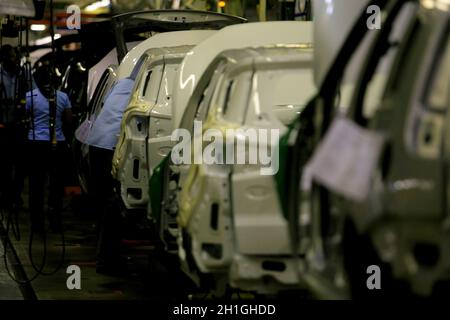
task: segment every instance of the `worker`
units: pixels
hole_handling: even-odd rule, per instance
[[[26,108],[32,120],[28,134],[29,170],[29,204],[32,230],[41,233],[45,231],[45,216],[44,211],[46,178],[49,178],[48,212],[50,227],[53,232],[60,232],[62,227],[62,221],[61,217],[64,185],[63,184],[65,153],[67,149],[66,140],[63,130],[63,122],[65,129],[69,129],[72,117],[71,104],[67,95],[61,91],[55,90],[56,84],[55,70],[47,63],[40,63],[35,69],[33,75],[37,88],[27,93],[26,98]]]
[[[120,187],[117,181],[113,179],[111,174],[112,166],[112,160],[120,131],[120,127],[123,113],[129,102],[134,84],[134,79],[126,78],[118,81],[111,90],[105,99],[103,108],[95,121],[87,138],[86,142],[89,146],[89,158],[91,170],[92,194],[97,204],[96,209],[99,213],[99,217],[97,253],[97,262],[96,269],[98,273],[113,275],[121,275],[125,273],[126,269],[126,265],[125,260],[121,258],[120,252],[122,225],[123,225],[121,211],[116,191]]]

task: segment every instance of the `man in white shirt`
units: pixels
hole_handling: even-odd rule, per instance
[[[123,114],[129,102],[134,84],[134,80],[126,78],[118,81],[111,90],[105,99],[103,108],[95,121],[87,138],[86,142],[89,146],[89,158],[91,170],[91,176],[92,184],[91,189],[96,203],[99,216],[97,255],[97,272],[106,274],[119,275],[125,271],[125,265],[124,261],[120,256],[121,248],[122,218],[120,210],[120,202],[117,197],[114,189],[119,187],[111,174],[113,153],[117,143],[120,131],[120,127]]]

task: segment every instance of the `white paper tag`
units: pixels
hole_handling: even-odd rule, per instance
[[[92,123],[90,120],[86,119],[86,120],[82,122],[82,123],[77,129],[75,132],[75,135],[76,139],[82,143],[86,143],[87,138],[90,132],[91,126],[92,128]]]
[[[343,117],[339,117],[334,120],[324,138],[316,150],[310,163],[310,173],[315,181],[323,185],[336,193],[353,200],[360,202],[366,199],[369,194],[371,182],[377,164],[384,144],[384,137],[379,133],[362,128],[348,119]]]

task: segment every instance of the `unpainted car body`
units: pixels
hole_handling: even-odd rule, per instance
[[[89,169],[88,157],[89,149],[87,144],[85,143],[94,122],[103,107],[104,99],[116,81],[130,77],[135,78],[140,70],[142,63],[141,56],[148,50],[152,48],[157,48],[184,45],[192,45],[201,41],[206,37],[210,35],[212,31],[206,30],[195,30],[191,31],[177,31],[157,34],[150,38],[142,42],[129,51],[119,66],[112,65],[107,68],[100,79],[90,102],[89,113],[76,131],[75,136],[77,141],[76,144],[81,144],[76,149],[81,151],[75,153],[81,156],[77,158],[80,182],[85,192],[89,193],[88,181]]]
[[[313,30],[311,22],[283,21],[252,23],[231,26],[221,29],[214,35],[193,48],[183,60],[176,77],[172,103],[173,125],[172,131],[180,128],[181,120],[188,108],[189,102],[200,98],[199,93],[194,90],[199,85],[206,85],[199,82],[205,71],[216,56],[225,50],[243,48],[250,46],[257,46],[285,44],[311,43]],[[160,226],[160,234],[168,232],[168,225],[172,224],[177,214],[176,192],[169,187],[170,174],[168,169],[170,157],[166,157],[160,165],[156,167],[151,177],[149,195],[148,217]],[[171,207],[169,215],[160,214],[163,202],[166,209]],[[299,29],[299,33],[291,33],[294,29]],[[204,81],[208,81],[208,77],[203,77]],[[166,246],[172,246],[166,242]],[[173,216],[167,220],[168,216]],[[161,187],[164,183],[165,188]]]
[[[174,125],[173,130],[179,128],[183,116],[188,102],[203,73],[215,57],[221,52],[225,50],[265,45],[288,44],[308,43],[312,42],[313,32],[313,26],[311,22],[288,21],[271,21],[269,22],[256,22],[236,25],[225,27],[212,37],[196,46],[185,58],[178,76],[173,105],[174,111]],[[296,32],[291,32],[294,30],[299,30]]]
[[[178,183],[180,188],[178,220],[182,231],[178,233],[180,256],[189,273],[211,274],[236,288],[264,293],[273,293],[281,289],[300,288],[302,283],[298,276],[297,263],[288,257],[292,253],[288,233],[288,224],[278,204],[276,196],[276,186],[271,175],[261,175],[262,164],[231,164],[191,164],[185,174],[182,168]],[[312,69],[312,49],[302,45],[286,47],[280,46],[272,48],[240,49],[223,53],[209,66],[215,70],[210,82],[204,93],[205,97],[198,107],[196,121],[204,120],[203,133],[213,129],[236,142],[230,144],[236,155],[239,151],[237,144],[246,145],[244,157],[249,156],[251,145],[260,150],[274,148],[278,142],[270,139],[264,143],[244,134],[252,129],[283,134],[288,124],[301,112],[306,103],[315,93]],[[192,124],[192,119],[185,117],[182,122],[182,128]],[[238,130],[232,136],[225,134],[228,129]],[[188,260],[195,261],[195,268],[188,266]],[[230,147],[228,139],[225,147]]]
[[[193,46],[174,46],[148,50],[143,57],[145,61],[137,78],[136,86],[131,100],[124,113],[119,141],[114,155],[112,172],[114,177],[121,183],[121,195],[123,202],[128,209],[146,208],[148,203],[148,180],[153,170],[170,151],[172,144],[170,137],[172,129],[172,94],[175,76],[186,53],[190,50]],[[212,35],[216,31],[202,31],[203,37],[199,41]]]
[[[300,22],[275,22],[271,23],[259,23],[236,26],[226,28],[193,49],[192,54],[188,54],[184,60],[179,75],[179,87],[175,94],[175,110],[184,110],[183,120],[178,120],[182,128],[191,129],[198,105],[200,100],[204,99],[209,95],[203,92],[212,79],[216,66],[211,66],[214,56],[218,54],[213,52],[214,48],[222,51],[227,45],[231,48],[244,48],[248,45],[260,46],[269,45],[283,45],[278,35],[284,35],[282,40],[289,44],[301,43],[306,47],[311,46],[312,38],[312,27],[310,23]],[[196,267],[192,259],[193,253],[198,257],[203,249],[201,245],[195,249],[195,254],[191,248],[191,240],[182,240],[190,244],[186,247],[179,242],[178,246],[175,241],[179,232],[177,223],[178,215],[179,183],[186,180],[189,169],[188,165],[173,165],[169,156],[156,169],[150,181],[150,192],[151,210],[148,214],[158,226],[161,237],[165,244],[167,249],[176,252],[180,248],[180,254],[185,262],[193,267],[190,273],[195,279]],[[226,275],[231,251],[229,246],[217,250],[220,244],[214,248],[214,243],[208,247],[208,243],[205,243],[211,254],[217,257],[217,253],[221,250],[226,259],[210,257],[202,253],[204,260],[200,259],[201,271],[208,270],[210,276],[217,276],[212,270],[221,272],[222,281],[229,282]],[[211,200],[221,196],[226,199],[231,197],[230,190],[223,187],[217,188],[229,175],[212,169],[211,176],[206,176],[212,183],[211,187],[204,191],[197,199]],[[183,212],[191,211],[188,207],[193,208],[195,201],[193,203],[187,196],[186,201],[182,201]],[[180,98],[190,93],[190,98],[186,106],[180,105]],[[310,83],[305,91],[305,101],[311,96]],[[256,285],[253,289],[260,290],[264,286],[259,286],[260,274],[255,281]],[[241,174],[242,181],[253,179],[252,175]],[[297,34],[288,33],[288,30],[295,27],[301,32]],[[248,86],[242,86],[242,97],[246,97]],[[273,221],[279,222],[278,227],[283,228],[283,223],[278,220],[275,213]],[[210,230],[208,226],[202,225],[207,234]],[[208,212],[211,207],[205,206],[203,213]],[[264,193],[270,197],[270,193],[267,188]],[[224,43],[225,39],[234,39],[228,43]],[[233,34],[239,34],[239,38],[234,38]],[[274,212],[280,212],[272,206]],[[250,283],[247,288],[253,287]],[[192,181],[189,177],[186,181]],[[229,237],[228,233],[223,237]],[[214,205],[215,209],[220,206]],[[310,70],[313,66],[309,65]]]
[[[438,286],[449,279],[448,238],[445,231],[448,225],[445,165],[446,161],[449,95],[449,11],[427,10],[414,1],[371,1],[384,10],[385,18],[383,28],[377,32],[357,74],[358,81],[343,119],[362,129],[368,129],[364,133],[384,140],[380,154],[375,154],[366,160],[375,161],[376,165],[369,173],[370,189],[362,201],[345,194],[342,188],[330,187],[328,182],[314,180],[308,172],[309,165],[327,140],[327,134],[342,117],[335,103],[336,88],[356,50],[370,34],[365,27],[367,16],[362,10],[355,26],[349,33],[321,85],[320,94],[309,103],[303,114],[281,140],[280,150],[282,155],[278,184],[280,200],[291,223],[295,223],[295,218],[306,212],[310,214],[312,245],[309,250],[307,262],[314,282],[309,283],[313,291],[323,297],[334,291],[341,297],[346,294],[334,280],[346,273],[354,296],[368,293],[363,272],[371,263],[381,267],[386,280],[383,285],[387,295],[394,294],[404,285],[398,286],[400,280],[406,283],[414,294],[429,295]],[[376,104],[369,107],[367,101],[371,88],[377,81],[377,72],[387,62],[388,66],[384,72],[383,89]],[[323,261],[322,266],[313,263],[319,256]],[[340,156],[338,150],[334,157],[337,164]],[[339,169],[330,162],[330,171]],[[305,186],[304,179],[309,175],[309,183]],[[301,235],[292,231],[292,238]]]
[[[385,151],[381,156],[376,169],[368,198],[363,202],[347,201],[340,207],[343,214],[348,214],[359,232],[369,235],[372,245],[381,261],[390,266],[393,278],[408,282],[411,292],[421,295],[430,295],[440,283],[450,280],[450,265],[448,228],[446,168],[448,155],[448,108],[450,104],[450,35],[449,31],[450,15],[445,11],[425,9],[416,4],[410,3],[412,11],[407,21],[407,29],[398,47],[388,80],[388,84],[379,105],[369,117],[365,113],[365,104],[359,102],[368,94],[363,82],[359,87],[360,94],[354,98],[349,117],[358,124],[375,132],[386,136]],[[364,79],[371,79],[371,69],[367,68],[363,71]],[[380,57],[375,56],[368,61],[375,65]]]
[[[176,46],[193,45],[204,39],[205,35],[211,34],[212,30],[217,30],[229,25],[245,23],[246,19],[234,16],[206,11],[184,10],[150,10],[148,11],[131,12],[113,17],[111,21],[116,41],[116,50],[110,55],[105,57],[105,62],[117,55],[119,65],[114,77],[110,77],[110,72],[105,71],[101,78],[107,77],[107,86],[111,88],[115,81],[130,77],[134,80],[139,72],[142,61],[141,57],[147,49]],[[82,145],[76,149],[82,158],[76,162],[81,164],[80,168],[89,167],[87,160],[88,147],[85,142],[95,120],[91,118],[91,112],[77,130],[76,137]],[[129,42],[137,39],[141,41],[144,34],[151,35],[149,39],[143,41],[129,51]],[[84,182],[89,173],[80,169],[81,185],[87,187],[88,183]],[[101,110],[104,96],[95,98]],[[97,80],[96,74],[92,73],[92,85]],[[104,64],[98,64],[99,69],[104,68]],[[102,92],[101,88],[95,91]],[[92,91],[92,86],[87,89]],[[130,34],[134,36],[130,40]],[[97,107],[93,106],[91,110]]]

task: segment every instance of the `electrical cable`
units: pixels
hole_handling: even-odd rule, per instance
[[[20,89],[21,78],[23,75],[21,71],[20,60],[22,59],[18,59],[16,69],[18,73],[16,75],[14,79],[14,101],[13,105],[17,108],[16,112],[19,113],[19,117],[15,116],[14,117],[13,121],[16,122],[18,117],[19,123],[15,123],[13,128],[15,137],[20,131],[19,128],[22,124],[21,121],[22,103],[22,99]],[[14,215],[14,220],[12,226],[12,231],[14,236],[17,241],[20,241],[20,230],[18,220],[18,210],[13,209],[10,213]],[[18,38],[17,53],[21,58],[22,52],[22,17],[19,20],[19,27]],[[14,192],[12,201],[15,208],[16,184],[16,180],[17,170],[16,166],[13,166],[12,180],[14,185],[13,192]],[[18,161],[16,160],[17,153],[14,148],[13,152],[14,162]],[[20,139],[20,136],[15,138]]]
[[[7,252],[8,248],[8,245],[13,246],[9,236],[10,229],[12,228],[16,240],[20,241],[20,230],[19,226],[18,219],[17,207],[13,206],[7,210],[6,231],[4,238],[3,258],[5,266],[7,273],[12,280],[20,285],[29,284],[41,274],[37,271],[31,278],[24,281],[17,279],[12,273],[9,268],[8,261],[8,256]],[[21,75],[17,75],[14,84],[14,106],[17,102],[17,97],[19,96],[18,83],[17,78]],[[43,262],[41,266],[38,270],[44,269],[46,255],[43,256]],[[23,37],[19,36],[18,43],[18,48],[21,48],[22,44],[22,38]],[[1,81],[3,85],[3,71],[1,74]],[[0,37],[0,42],[2,42],[2,34]],[[27,40],[28,38],[28,28],[27,30]],[[46,251],[46,247],[44,247],[44,252]],[[30,236],[30,241],[32,239]],[[20,71],[20,64],[19,69]]]
[[[53,16],[53,0],[50,0],[50,30],[51,42],[52,58],[50,61],[52,75],[51,73],[51,86],[52,94],[49,99],[49,115],[50,125],[49,130],[50,128],[50,139],[53,150],[56,150],[57,142],[56,133],[56,129],[57,95],[56,89],[54,86],[55,68],[54,59],[56,58],[55,41],[54,25]]]
[[[51,81],[53,95],[52,99],[49,99],[50,131],[50,139],[52,147],[52,154],[51,158],[53,159],[57,158],[55,156],[57,144],[56,135],[56,126],[55,128],[56,121],[57,93],[53,83],[55,68],[54,61],[55,57],[54,28],[53,13],[54,9],[53,4],[53,0],[50,0],[50,33],[51,37],[52,57],[50,61],[52,73],[51,76]],[[58,265],[50,272],[45,272],[41,268],[36,266],[33,259],[32,254],[32,249],[34,232],[30,233],[29,254],[30,261],[32,266],[35,271],[42,275],[52,275],[56,273],[63,265],[65,261],[65,237],[64,232],[62,227],[61,229],[61,235],[62,247],[60,260]],[[46,257],[47,251],[47,243],[46,239],[47,235],[44,229],[43,237],[44,253]],[[33,124],[34,122],[34,116],[33,118]]]
[[[23,281],[18,279],[14,276],[10,270],[8,265],[7,252],[8,245],[13,246],[12,242],[9,238],[9,233],[10,221],[7,221],[6,233],[5,234],[3,243],[4,243],[3,257],[5,268],[9,277],[15,282],[21,285],[29,284],[37,278],[40,274],[40,272],[36,272],[32,277],[28,279]],[[43,257],[43,262],[41,267],[42,271],[45,265],[46,254]],[[32,240],[32,235],[30,235],[30,243]],[[44,246],[44,252],[46,253],[46,246]]]
[[[30,241],[28,251],[30,262],[34,270],[40,274],[40,275],[47,276],[53,275],[61,269],[65,261],[65,240],[64,233],[62,230],[61,232],[62,248],[61,252],[61,256],[58,264],[52,271],[48,272],[44,272],[45,264],[44,262],[43,267],[44,268],[38,267],[36,266],[32,255],[32,246],[33,242],[32,239],[34,234],[33,230],[30,236]],[[43,237],[43,243],[45,260],[42,261],[46,262],[47,252],[47,244],[46,239],[47,235],[45,231],[44,230]]]
[[[30,95],[30,107],[31,119],[28,121],[31,122],[32,135],[34,141],[36,139],[35,134],[34,113],[34,95],[32,94],[33,88],[32,68],[30,58],[29,45],[28,47],[29,41],[29,21],[30,20],[26,19],[26,45],[27,43],[26,50],[26,65],[25,63],[28,73],[28,78],[29,82],[28,84]]]
[[[36,272],[30,279],[23,281],[16,279],[9,269],[7,258],[7,249],[8,245],[13,246],[8,233],[12,225],[13,232],[17,240],[20,240],[20,230],[18,220],[17,208],[14,207],[8,214],[3,256],[6,270],[10,278],[17,283],[22,285],[31,283],[40,275],[52,275],[62,268],[65,261],[65,238],[63,229],[61,229],[61,233],[62,247],[60,260],[58,265],[50,272],[44,272],[47,260],[47,235],[44,228],[43,235],[43,250],[42,263],[37,267],[33,258],[33,241],[35,234],[35,229],[31,230],[28,247],[28,253],[31,265]],[[29,33],[28,26],[29,22],[26,18],[26,53],[25,72],[28,76],[30,92],[31,129],[34,142],[35,139],[34,106],[32,72],[28,43],[29,43]],[[57,105],[56,96],[57,98],[56,89],[52,88],[54,97],[49,103],[49,108],[53,109],[53,117],[50,115],[50,127],[52,150],[56,153],[56,130],[55,126],[56,120],[56,107]],[[53,16],[53,1],[50,0],[50,31],[52,43],[52,58],[55,59],[54,29]],[[52,66],[52,81],[54,78],[54,61],[50,59]],[[19,40],[19,47],[22,47],[22,36],[20,33]],[[18,93],[17,82],[15,84],[15,93]],[[2,40],[2,36],[0,36],[0,43]],[[2,212],[2,222],[3,220],[3,210]],[[52,114],[51,109],[49,114]],[[17,98],[18,94],[14,96]]]

